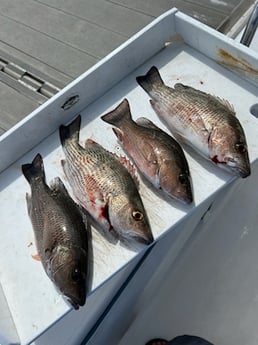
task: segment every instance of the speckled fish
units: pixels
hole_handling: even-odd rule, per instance
[[[130,156],[142,174],[158,189],[162,190],[171,197],[176,199],[184,203],[191,203],[193,199],[191,187],[191,182],[188,164],[181,146],[170,136],[155,125],[149,120],[145,118],[138,118],[135,123],[132,118],[128,101],[125,98],[114,110],[102,116],[102,120],[115,126],[113,130],[124,149]]]
[[[127,169],[119,160],[117,156],[109,152],[96,142],[90,139],[87,140],[83,148],[79,143],[79,134],[81,119],[80,114],[74,121],[67,126],[62,125],[60,128],[60,137],[66,160],[62,161],[63,168],[67,178],[80,205],[86,209],[105,231],[114,231],[122,238],[131,241],[135,241],[144,244],[150,244],[153,240],[153,238],[148,219],[140,196],[133,178]],[[132,169],[132,165],[128,166]]]
[[[165,85],[161,77],[157,68],[153,66],[146,75],[135,78],[139,84],[149,95],[152,99],[151,104],[157,114],[166,124],[176,138],[190,145],[202,155],[212,161],[218,166],[240,177],[244,178],[250,175],[250,165],[245,134],[232,106],[227,101],[188,86],[178,83],[172,88]]]
[[[87,287],[88,255],[88,239],[85,224],[77,204],[71,198],[62,182],[59,178],[55,178],[50,187],[46,183],[43,162],[41,155],[37,154],[31,164],[26,164],[22,165],[22,171],[31,186],[31,195],[26,194],[28,212],[33,226],[38,253],[43,266],[47,274],[55,285],[75,309],[77,309],[85,304]]]

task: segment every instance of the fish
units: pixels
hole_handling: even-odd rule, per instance
[[[191,203],[193,199],[189,167],[184,153],[177,141],[146,118],[142,117],[134,121],[132,117],[128,100],[124,99],[115,109],[101,116],[102,120],[115,126],[113,130],[119,141],[126,152],[131,158],[140,171],[145,177],[156,189],[161,190],[171,197],[187,204]]]
[[[208,341],[203,338],[197,336],[189,335],[180,335],[182,336],[178,336],[169,341],[166,340],[161,338],[156,338],[151,340],[146,343],[146,345],[213,345],[212,343]]]
[[[108,151],[102,146],[90,138],[86,140],[84,147],[79,143],[79,136],[81,121],[81,117],[79,114],[71,123],[66,126],[62,124],[59,129],[60,138],[64,153],[66,159],[61,161],[62,166],[67,179],[72,188],[74,196],[81,206],[88,212],[104,231],[108,233],[113,232],[123,241],[134,244],[139,243],[147,245],[154,241],[148,218],[140,195],[135,180],[131,174],[134,170],[132,164],[123,157],[119,157]]]
[[[247,143],[244,131],[236,115],[234,108],[228,101],[180,83],[176,83],[173,88],[165,85],[157,68],[154,66],[144,75],[136,77],[136,81],[147,93],[151,98],[150,103],[157,115],[167,126],[177,140],[184,143],[188,144],[204,157],[214,163],[219,167],[238,177],[245,178],[249,176],[251,172]]]
[[[21,165],[22,173],[30,185],[32,194],[26,193],[27,210],[33,227],[39,258],[46,273],[56,287],[75,310],[86,303],[86,298],[88,279],[88,237],[86,228],[87,224],[87,220],[82,215],[78,206],[70,196],[61,179],[57,176],[51,183],[49,187],[46,183],[46,178],[42,156],[38,153],[31,163]]]

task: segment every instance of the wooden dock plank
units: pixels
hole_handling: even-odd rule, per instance
[[[118,33],[127,37],[129,37],[139,30],[153,19],[153,16],[147,15],[131,9],[116,5],[104,0],[75,0],[71,1],[55,0],[34,0],[38,3],[44,4],[61,12],[73,15],[80,19],[83,19],[99,26]]]

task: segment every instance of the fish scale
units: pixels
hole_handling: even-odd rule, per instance
[[[102,146],[88,138],[83,148],[79,143],[79,134],[81,117],[79,116],[67,126],[62,125],[60,128],[60,138],[64,151],[66,160],[62,162],[65,174],[72,188],[74,194],[80,205],[86,209],[105,231],[113,230],[119,235],[121,239],[136,241],[145,244],[151,243],[153,239],[147,215],[136,185],[133,178],[126,168],[113,153],[107,151]]]
[[[191,203],[193,199],[190,174],[188,164],[183,151],[177,141],[159,128],[149,120],[145,118],[138,118],[135,122],[132,118],[128,100],[124,99],[115,109],[102,116],[102,120],[115,126],[113,130],[117,137],[123,148],[132,159],[139,170],[152,184],[156,188],[166,193],[167,195],[184,203]]]
[[[152,98],[150,102],[153,108],[162,121],[165,123],[177,139],[191,146],[204,157],[210,160],[218,166],[237,176],[244,178],[250,175],[251,172],[247,144],[243,128],[236,116],[234,109],[227,100],[224,100],[188,86],[178,83],[172,88],[165,85],[157,69],[154,65],[145,75],[135,78],[139,84],[149,95]]]
[[[85,303],[87,287],[88,257],[88,242],[87,233],[83,219],[78,207],[71,198],[61,180],[57,178],[51,183],[50,188],[46,183],[43,162],[41,155],[37,154],[32,163],[22,165],[22,170],[31,187],[31,195],[26,194],[27,207],[34,231],[38,253],[43,266],[46,272],[49,277],[60,291],[68,300],[76,310]]]

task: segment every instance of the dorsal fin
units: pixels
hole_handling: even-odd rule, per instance
[[[218,101],[230,111],[235,115],[236,115],[233,105],[227,100],[224,99],[217,96],[214,96],[217,100]]]
[[[193,93],[197,95],[202,95],[200,94],[207,96],[212,97],[216,100],[222,105],[235,115],[235,111],[233,106],[229,101],[219,97],[219,96],[212,95],[203,91],[196,89],[190,86],[185,85],[180,83],[176,83],[174,86],[175,89],[179,91],[182,90],[188,91]]]
[[[112,153],[117,160],[125,167],[130,174],[134,180],[136,184],[137,188],[139,188],[139,180],[138,180],[136,168],[134,164],[125,156],[120,156],[114,153]]]
[[[141,117],[136,120],[136,122],[137,124],[144,127],[153,129],[158,130],[160,130],[159,127],[158,127],[150,120],[144,117]]]

